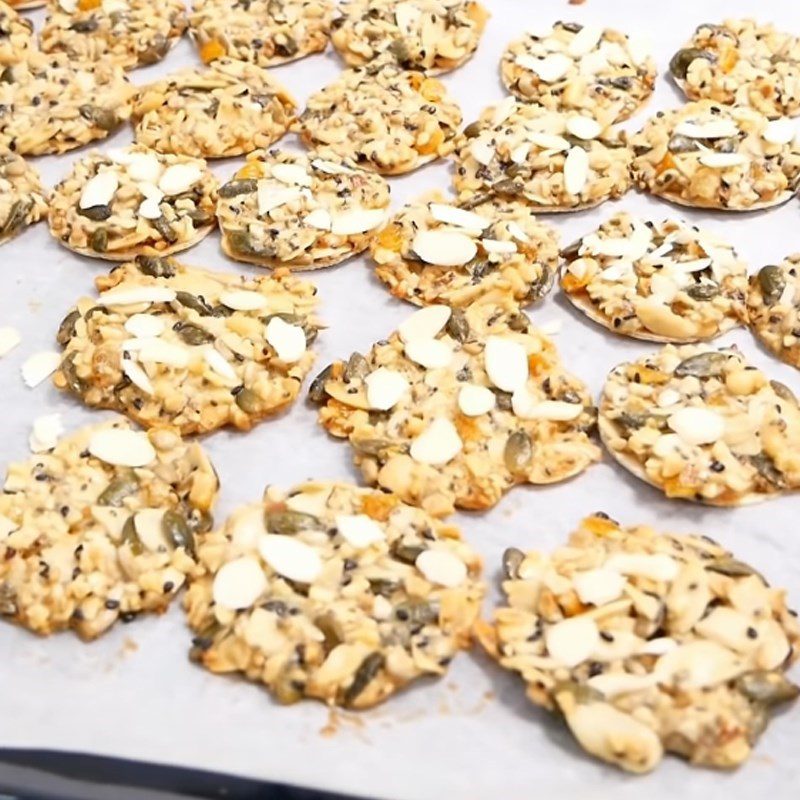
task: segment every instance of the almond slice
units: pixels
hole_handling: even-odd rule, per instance
[[[129,288],[117,288],[109,290],[100,294],[97,300],[98,305],[106,306],[121,305],[136,305],[142,303],[164,303],[174,301],[176,297],[176,290],[167,287],[152,285]]]
[[[441,417],[434,420],[423,433],[413,440],[410,449],[410,455],[417,462],[434,466],[441,466],[452,460],[463,449],[463,444],[453,423],[448,419]]]
[[[112,170],[108,170],[100,172],[89,180],[84,186],[79,201],[79,207],[81,210],[100,206],[106,206],[110,204],[119,186],[119,179],[116,173]]]
[[[221,293],[219,299],[222,304],[231,309],[241,311],[254,311],[265,307],[268,302],[267,298],[259,292],[247,290],[229,290]]]
[[[190,163],[178,163],[168,166],[160,178],[158,184],[158,188],[167,196],[173,196],[187,191],[193,187],[196,183],[202,179],[204,173],[200,166]]]
[[[449,320],[452,312],[448,306],[440,305],[432,305],[418,310],[398,326],[398,333],[404,344],[416,338],[433,338],[443,329]]]
[[[496,405],[496,395],[489,389],[482,386],[470,384],[466,384],[461,387],[458,397],[458,403],[460,411],[466,416],[471,417],[476,417],[487,413],[494,409]]]
[[[430,203],[429,208],[432,217],[438,221],[441,222],[470,230],[482,231],[491,224],[491,220],[487,219],[476,213],[469,211],[450,205],[438,203]]]
[[[590,163],[588,154],[582,147],[574,146],[569,151],[565,159],[563,168],[564,184],[566,192],[571,195],[579,196],[583,190],[588,180]]]
[[[562,665],[572,668],[589,658],[596,648],[600,641],[599,629],[595,620],[585,615],[565,619],[545,629],[545,641],[548,654]]]
[[[321,573],[323,566],[321,558],[314,548],[294,536],[275,534],[264,534],[259,541],[259,552],[266,562],[276,573],[290,580],[306,584],[312,583]]]
[[[702,164],[711,168],[720,169],[730,168],[742,165],[748,163],[749,159],[744,155],[739,153],[723,153],[709,152],[700,156],[699,161]]]
[[[788,144],[795,139],[797,133],[797,129],[793,120],[786,117],[768,121],[762,136],[766,142],[773,144],[780,145]]]
[[[580,58],[596,48],[603,34],[603,29],[596,26],[584,25],[578,33],[574,36],[567,49],[568,54],[575,58]]]
[[[14,328],[10,326],[0,327],[0,357],[3,357],[20,344],[22,339],[20,333]]]
[[[667,422],[668,426],[687,444],[694,445],[710,444],[717,441],[723,436],[725,429],[725,420],[717,413],[707,408],[687,407],[678,410],[668,417]]]
[[[675,127],[675,133],[689,138],[710,139],[735,137],[739,132],[739,128],[733,120],[724,117],[704,122],[696,122],[688,120],[683,121]]]
[[[319,208],[321,209],[316,209],[305,216],[302,220],[303,223],[308,226],[319,230],[330,231],[332,226],[332,219],[330,214],[327,210]]]
[[[351,515],[339,514],[335,519],[338,532],[350,545],[357,549],[364,549],[375,543],[386,541],[382,527],[374,520],[364,514]]]
[[[59,439],[64,432],[64,427],[61,419],[61,415],[56,413],[41,416],[34,420],[31,433],[29,437],[29,447],[33,453],[39,453],[46,452],[53,449],[57,444]]]
[[[290,163],[276,163],[272,165],[272,176],[277,180],[288,185],[308,186],[312,186],[312,178],[302,166]]]
[[[596,138],[602,133],[602,126],[595,120],[589,117],[583,116],[572,116],[567,120],[566,125],[567,131],[574,136],[584,140],[591,140]]]
[[[416,235],[412,244],[412,249],[425,262],[440,266],[461,266],[472,260],[477,253],[477,246],[474,240],[468,236],[457,231],[443,230],[421,230]]]
[[[453,350],[445,341],[433,338],[416,338],[406,344],[404,348],[406,356],[411,360],[427,369],[440,369],[449,365],[453,357]]]
[[[122,428],[106,428],[93,433],[89,441],[87,448],[91,454],[102,461],[113,465],[130,467],[135,468],[148,466],[156,457],[156,452],[145,433]]]
[[[485,368],[490,379],[495,386],[505,392],[513,392],[526,384],[529,374],[527,354],[524,347],[519,343],[513,340],[498,336],[490,336],[486,343],[484,354]]]
[[[212,596],[215,604],[222,608],[234,611],[252,607],[267,587],[267,580],[262,568],[256,558],[245,556],[222,565],[215,577],[212,588]]]
[[[50,376],[58,367],[61,361],[61,354],[54,351],[42,351],[28,357],[23,363],[21,369],[22,377],[25,384],[30,388],[34,388],[40,384]]]
[[[333,216],[331,226],[331,232],[336,235],[347,236],[359,234],[374,229],[383,223],[386,218],[386,212],[381,209],[365,209],[359,208],[345,211]]]
[[[542,58],[537,58],[524,53],[516,56],[516,63],[522,67],[535,73],[540,79],[546,83],[553,83],[564,77],[572,67],[573,63],[572,59],[565,55],[558,53],[554,53]]]
[[[155,389],[147,374],[141,366],[130,358],[124,358],[122,361],[122,370],[123,374],[130,379],[133,384],[146,394],[151,396],[155,394]]]
[[[420,553],[416,560],[415,565],[428,581],[449,588],[454,588],[460,585],[466,580],[468,573],[467,568],[463,561],[449,551],[428,549]]]
[[[378,410],[389,410],[395,405],[407,391],[409,387],[408,381],[402,373],[384,367],[380,367],[365,378],[367,400],[371,408]]]
[[[279,359],[287,363],[294,363],[300,360],[306,351],[307,347],[305,332],[302,327],[287,323],[279,317],[273,317],[266,326],[265,337],[268,343],[274,348]]]

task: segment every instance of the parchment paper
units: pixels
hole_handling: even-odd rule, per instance
[[[312,701],[281,708],[262,689],[235,679],[213,676],[186,660],[190,636],[177,603],[166,616],[117,626],[110,634],[88,647],[69,633],[45,640],[0,622],[0,746],[68,749],[210,769],[383,798],[647,798],[651,800],[769,797],[773,800],[800,796],[800,706],[779,716],[763,738],[749,764],[732,775],[693,768],[670,757],[649,777],[630,777],[583,756],[559,723],[525,701],[522,683],[496,668],[478,652],[457,657],[446,679],[417,686],[372,712],[329,719],[328,710]],[[699,531],[717,538],[789,591],[794,606],[800,605],[800,496],[788,497],[750,508],[721,511],[668,500],[606,459],[573,481],[546,489],[514,489],[492,513],[457,515],[467,538],[484,555],[494,603],[500,554],[506,546],[552,548],[563,541],[581,516],[601,508],[623,523],[649,523],[678,531]],[[42,224],[0,249],[0,325],[13,325],[23,333],[23,343],[0,362],[3,472],[8,461],[27,457],[31,420],[44,413],[61,412],[69,429],[99,418],[45,383],[33,391],[23,385],[18,368],[29,354],[54,347],[56,326],[75,299],[93,291],[92,280],[109,266],[74,255],[58,246]],[[795,0],[680,0],[676,2],[593,0],[574,6],[563,0],[483,0],[493,13],[476,58],[444,80],[463,107],[466,122],[476,118],[482,107],[504,97],[497,66],[504,45],[538,20],[595,22],[650,36],[661,69],[698,24],[737,15],[759,16],[800,34],[800,7]],[[314,410],[301,401],[289,412],[247,434],[216,433],[204,440],[223,480],[217,520],[239,504],[257,499],[268,482],[289,486],[308,478],[357,478],[347,445],[329,439],[316,423]],[[800,200],[775,210],[741,216],[688,211],[633,193],[593,211],[551,218],[567,244],[615,211],[627,209],[660,218],[679,215],[725,234],[755,269],[800,249]],[[320,288],[323,315],[330,327],[319,339],[318,367],[385,336],[412,308],[390,297],[360,258],[310,275]],[[568,366],[598,393],[606,373],[619,362],[648,352],[652,345],[614,337],[572,310],[555,292],[531,312],[537,322],[562,321],[556,342]],[[342,63],[331,52],[274,70],[301,101],[335,75]],[[392,181],[394,207],[432,187],[449,187],[451,166],[445,161]],[[739,344],[752,361],[800,393],[800,374],[765,353],[745,330],[721,339]],[[187,263],[224,270],[258,271],[225,259],[215,233],[182,257]],[[197,60],[192,46],[184,39],[161,65],[131,74],[137,84]],[[636,130],[650,113],[680,103],[679,93],[662,73],[654,100],[626,126]],[[51,185],[65,175],[81,152],[35,161]],[[233,173],[238,161],[216,162],[214,169],[223,179]],[[120,146],[131,139],[126,129],[99,147]]]

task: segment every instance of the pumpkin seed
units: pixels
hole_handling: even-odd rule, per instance
[[[492,184],[492,190],[497,193],[502,194],[518,195],[518,194],[522,193],[524,187],[519,183],[511,179],[503,179]]]
[[[524,312],[518,312],[509,317],[508,324],[510,329],[516,332],[528,332],[530,329],[530,320]]]
[[[264,516],[264,525],[269,532],[284,535],[293,535],[303,530],[313,530],[322,528],[319,519],[312,515],[286,509],[288,510],[266,510]]]
[[[679,134],[675,134],[669,139],[668,148],[670,152],[680,154],[692,152],[701,149],[697,141],[697,140]]]
[[[147,48],[139,52],[138,57],[140,65],[152,65],[163,59],[169,51],[170,45],[168,38],[161,33],[157,33],[150,41]]]
[[[164,240],[169,244],[173,244],[177,242],[179,237],[165,217],[162,216],[150,221],[152,225]]]
[[[163,257],[138,255],[135,264],[141,273],[154,278],[172,278],[176,273],[175,263],[172,259]]]
[[[12,66],[6,66],[0,73],[0,83],[11,84],[15,82],[15,78],[14,71]]]
[[[225,184],[220,188],[218,193],[220,198],[232,198],[246,194],[250,194],[257,191],[258,183],[255,179],[242,179],[238,180],[232,180]]]
[[[348,383],[355,379],[363,380],[369,372],[369,366],[364,356],[357,352],[353,352],[348,360],[344,370],[343,377],[344,381]]]
[[[370,589],[373,594],[382,596],[388,598],[402,587],[402,583],[398,581],[382,578],[368,578]]]
[[[213,620],[201,629],[199,633],[192,640],[193,647],[190,651],[190,660],[195,661],[200,660],[203,652],[207,650],[212,646],[217,635],[223,630],[223,626],[215,620]]]
[[[87,218],[93,221],[106,221],[112,214],[112,210],[110,204],[93,206],[85,209],[79,209],[78,214]]]
[[[353,681],[344,694],[343,703],[346,707],[352,705],[355,701],[363,692],[384,666],[385,658],[383,654],[375,651],[364,659],[355,674]]]
[[[13,616],[18,613],[17,598],[16,591],[6,582],[0,584],[0,615],[9,616]]]
[[[136,493],[139,488],[139,481],[135,473],[132,469],[126,469],[119,474],[115,479],[111,481],[103,492],[98,497],[96,501],[96,505],[119,507],[123,505],[123,500],[127,497]]]
[[[163,533],[169,542],[177,549],[182,547],[190,556],[194,557],[195,553],[195,544],[193,535],[185,518],[178,512],[171,509],[164,513],[161,524]]]
[[[324,636],[323,648],[326,654],[330,652],[343,641],[336,628],[334,615],[330,612],[321,615],[313,620],[314,626],[322,632]]]
[[[675,369],[673,374],[677,377],[686,377],[690,376],[700,378],[716,377],[722,374],[724,367],[728,360],[728,356],[719,352],[710,351],[691,356],[679,363]]]
[[[83,118],[102,130],[107,132],[115,129],[121,122],[113,110],[89,104],[79,106],[79,112]]]
[[[207,533],[213,528],[214,522],[213,515],[207,511],[191,507],[183,514],[186,520],[192,535],[199,533]],[[217,479],[217,486],[219,486],[219,480],[214,469],[215,478]]]
[[[291,674],[284,672],[279,677],[273,687],[274,695],[279,702],[287,705],[295,703],[302,699],[304,684],[293,678]]]
[[[780,489],[785,488],[785,482],[783,474],[776,466],[772,458],[765,453],[761,453],[747,457],[747,461],[754,467],[760,476],[770,484]]]
[[[405,622],[414,627],[437,623],[439,618],[439,613],[436,607],[427,602],[410,600],[398,605],[395,610],[395,615],[400,621]]]
[[[453,309],[451,315],[446,324],[445,329],[446,333],[456,341],[463,344],[469,339],[470,333],[470,328],[463,310],[459,309]]]
[[[84,381],[78,377],[74,361],[77,353],[71,353],[62,360],[59,369],[64,376],[68,389],[76,395],[82,395],[86,387]]]
[[[757,670],[740,675],[736,680],[735,684],[738,690],[742,692],[750,701],[762,704],[769,707],[793,700],[800,696],[800,688],[785,677],[782,673],[777,671]]]
[[[278,54],[285,57],[291,57],[297,54],[299,48],[297,43],[293,37],[286,36],[284,42],[276,42],[275,49]]]
[[[325,390],[325,383],[331,378],[333,371],[333,365],[329,364],[313,380],[309,388],[308,397],[311,402],[319,404],[324,402],[327,398],[327,393]]]
[[[512,475],[517,475],[524,472],[531,460],[533,455],[533,448],[531,440],[528,434],[523,431],[516,431],[509,436],[504,449],[504,462],[506,467]]]
[[[108,231],[104,228],[98,228],[90,235],[89,244],[91,249],[96,252],[106,252],[108,245]]]
[[[526,301],[533,302],[540,300],[547,294],[552,286],[554,274],[548,267],[543,265],[541,273],[537,279],[531,284],[526,296]]]
[[[705,569],[731,577],[746,577],[754,575],[760,578],[766,585],[766,581],[763,576],[746,563],[728,556],[723,556],[704,562]]]
[[[182,305],[195,311],[202,316],[209,316],[213,314],[213,309],[205,300],[202,296],[198,296],[185,291],[176,291],[176,300]]]
[[[770,306],[776,303],[781,297],[786,285],[786,280],[781,268],[775,265],[767,265],[758,272],[758,281],[765,303]]]
[[[770,384],[773,390],[778,397],[787,402],[798,405],[798,401],[791,389],[781,382],[771,379]]]
[[[178,323],[173,328],[178,334],[181,339],[188,345],[197,346],[210,343],[215,341],[215,337],[207,331],[196,325],[189,323]]]
[[[73,22],[69,27],[70,30],[81,33],[90,33],[96,31],[99,25],[98,20],[92,16],[90,18]]]
[[[669,63],[669,70],[673,77],[679,80],[685,80],[689,67],[694,60],[701,58],[714,63],[717,59],[711,52],[695,48],[684,48],[675,53]]]
[[[390,552],[395,559],[407,564],[414,565],[420,554],[425,551],[426,547],[416,544],[407,544],[402,540],[398,540],[390,547]]]
[[[64,348],[75,333],[75,327],[77,322],[81,315],[77,309],[73,309],[62,321],[58,329],[56,337],[57,343]]]
[[[254,391],[243,386],[235,395],[235,401],[238,407],[247,414],[256,414],[261,408],[261,397]]]
[[[133,555],[138,556],[144,552],[144,546],[135,528],[134,519],[133,515],[128,518],[123,526],[122,533],[122,544],[128,544]]]
[[[513,547],[509,547],[503,552],[502,561],[503,571],[505,578],[513,580],[519,578],[519,568],[526,555],[520,550]]]
[[[402,67],[406,66],[411,60],[411,53],[406,43],[403,39],[398,38],[391,41],[387,47],[387,49],[396,60],[398,64]]]
[[[463,135],[467,138],[474,138],[480,134],[483,128],[483,124],[479,121],[474,121],[466,126],[463,131]]]
[[[32,199],[28,198],[26,199],[20,199],[14,202],[5,221],[0,229],[0,236],[9,236],[19,230],[33,207],[34,203]]]
[[[718,284],[711,282],[696,284],[687,289],[687,293],[693,300],[700,301],[710,300],[719,295],[720,292],[720,288]]]
[[[201,208],[195,208],[188,212],[188,216],[192,222],[194,229],[199,228],[210,224],[214,218],[213,214]]]

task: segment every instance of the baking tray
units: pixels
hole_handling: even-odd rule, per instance
[[[641,799],[797,798],[800,784],[800,708],[781,714],[763,737],[749,763],[733,774],[697,769],[669,757],[654,774],[635,778],[583,756],[560,723],[526,701],[521,683],[475,652],[459,656],[444,679],[422,683],[372,711],[360,714],[334,713],[314,701],[281,708],[264,690],[237,679],[214,676],[187,661],[190,636],[177,603],[167,615],[120,626],[91,646],[65,634],[42,640],[10,625],[0,625],[0,747],[66,750],[217,772],[362,796],[402,799],[528,797]],[[749,508],[722,510],[668,500],[606,459],[576,479],[558,486],[513,490],[492,512],[456,515],[467,538],[484,556],[491,590],[486,609],[497,599],[497,567],[504,547],[551,548],[562,542],[584,514],[602,509],[625,524],[648,523],[678,531],[699,531],[713,536],[788,589],[793,606],[800,605],[799,498],[787,497]],[[45,383],[32,391],[23,385],[18,369],[29,354],[54,347],[55,328],[74,300],[92,290],[92,280],[109,266],[75,256],[52,242],[42,224],[0,250],[0,325],[13,325],[23,333],[22,345],[0,361],[3,463],[28,456],[27,440],[33,418],[58,410],[69,429],[100,418]],[[754,14],[800,33],[800,6],[796,1],[688,0],[667,3],[626,0],[591,0],[574,6],[563,0],[483,0],[493,14],[475,59],[443,80],[463,107],[465,122],[476,118],[482,107],[504,97],[496,66],[504,44],[537,22],[561,19],[600,23],[650,37],[661,70],[698,23]],[[309,478],[358,479],[347,445],[327,438],[310,406],[300,401],[290,411],[246,434],[220,432],[204,440],[223,481],[217,519],[240,504],[257,499],[268,482],[288,486]],[[727,236],[754,269],[800,249],[800,200],[762,213],[733,215],[685,210],[634,193],[592,211],[551,217],[565,244],[623,208],[658,218],[676,214]],[[329,327],[318,340],[318,367],[384,337],[412,308],[389,296],[361,258],[308,276],[320,287],[321,313]],[[530,312],[537,323],[561,322],[556,342],[567,366],[599,393],[606,373],[619,362],[651,351],[652,345],[614,337],[577,314],[555,292]],[[273,70],[301,101],[336,74],[341,62],[330,52]],[[391,182],[394,207],[432,188],[450,186],[451,166],[443,161]],[[766,354],[744,330],[720,340],[738,344],[753,362],[800,393],[800,374]],[[227,271],[258,272],[223,257],[216,233],[182,256],[187,263]],[[131,74],[137,84],[197,60],[192,48],[184,39],[162,64]],[[680,103],[680,95],[662,73],[651,104],[625,126],[635,131],[649,114]],[[67,173],[80,152],[35,161],[51,185]],[[238,160],[215,162],[214,169],[223,179],[234,172]],[[99,146],[104,149],[129,142],[126,129]]]

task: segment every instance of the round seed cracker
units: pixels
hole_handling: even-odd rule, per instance
[[[508,549],[504,556],[504,588],[508,605],[495,611],[493,627],[481,623],[479,637],[502,666],[521,675],[531,702],[562,715],[580,746],[592,755],[636,774],[653,770],[668,750],[696,765],[731,769],[746,761],[776,706],[795,699],[800,691],[784,674],[800,654],[800,624],[786,605],[785,590],[770,587],[764,578],[707,536],[658,533],[648,526],[623,527],[600,513],[583,520],[566,545],[549,554]]]
[[[376,274],[389,288],[393,295],[418,305],[442,304],[464,308],[482,295],[508,291],[520,304],[539,301],[551,288],[558,262],[558,233],[551,227],[538,221],[527,204],[501,198],[489,198],[467,210],[451,203],[441,192],[434,191],[405,206],[372,241],[371,248]]]
[[[624,120],[633,115],[647,102],[653,91],[657,69],[648,47],[638,40],[612,29],[559,21],[552,26],[527,33],[507,46],[501,58],[501,77],[506,88],[523,102],[534,102],[551,110],[566,111],[578,110],[585,111],[607,124]]]
[[[0,154],[0,244],[9,240],[18,234],[26,227],[35,223],[47,215],[46,191],[42,186],[38,172],[20,157],[12,153]]]
[[[601,437],[610,454],[630,472],[664,492],[667,496],[719,506],[738,506],[761,501],[800,487],[800,405],[789,389],[750,365],[736,348],[716,350],[705,345],[667,346],[653,354],[615,367],[607,377],[600,403],[598,424]]]
[[[217,211],[224,252],[235,259],[273,268],[314,269],[336,264],[366,249],[373,233],[386,221],[390,199],[389,185],[381,176],[351,166],[338,159],[330,161],[274,150],[267,153],[255,153],[230,181],[221,187]]]
[[[41,47],[46,52],[63,52],[73,59],[114,63],[127,70],[160,62],[187,29],[187,19],[184,4],[179,0],[159,0],[155,3],[150,0],[50,0],[48,15],[41,32]]]
[[[462,201],[483,193],[491,192],[524,200],[542,212],[561,212],[589,208],[624,194],[630,186],[629,167],[632,155],[626,144],[625,134],[611,127],[604,127],[586,113],[562,113],[518,102],[509,97],[498,105],[484,109],[478,121],[466,127],[456,143],[454,185]]]
[[[139,255],[166,255],[188,249],[204,238],[215,226],[214,212],[217,196],[217,182],[204,160],[169,154],[160,154],[139,144],[105,153],[94,151],[76,163],[72,172],[55,187],[51,202],[49,221],[51,234],[68,248],[83,255],[110,260],[124,261]]]
[[[795,194],[800,184],[800,145],[789,119],[770,120],[758,111],[745,107],[731,107],[704,100],[688,104],[677,110],[661,112],[646,123],[642,130],[630,139],[635,155],[632,172],[639,187],[679,205],[735,211],[747,211],[771,207],[785,202]]]
[[[196,635],[190,656],[215,673],[241,672],[252,681],[265,684],[281,703],[292,703],[306,697],[357,710],[372,707],[422,676],[442,676],[458,651],[469,646],[473,626],[484,594],[479,557],[460,538],[458,529],[435,520],[421,510],[403,504],[397,496],[341,483],[305,483],[286,493],[269,486],[263,501],[236,510],[221,529],[203,536],[197,552],[207,574],[192,584],[184,600],[190,624]]]
[[[489,296],[460,311],[443,306],[428,306],[407,319],[386,341],[375,344],[365,357],[355,352],[347,362],[337,361],[324,370],[311,386],[310,397],[321,404],[319,421],[332,435],[348,439],[365,480],[441,517],[458,508],[481,509],[492,507],[516,484],[552,484],[577,475],[599,459],[600,451],[588,435],[594,426],[596,411],[585,385],[564,369],[553,343],[533,328],[511,295],[498,293],[497,299]]]
[[[363,0],[347,0],[338,6],[339,15],[333,20],[332,44],[349,66],[360,66],[389,51],[403,68],[420,68],[431,74],[440,74],[455,69],[465,63],[474,54],[490,13],[476,0]]]
[[[324,50],[327,44],[334,5],[330,0],[251,0],[244,2],[237,0],[195,0],[189,19],[190,31],[202,60],[207,64],[223,56],[267,67],[290,62]]]
[[[15,12],[13,5],[0,1],[0,67],[23,61],[30,51],[36,49],[36,44],[32,23]]]
[[[365,66],[346,70],[334,81],[308,99],[306,108],[293,128],[307,147],[322,158],[349,159],[359,166],[387,175],[403,174],[452,152],[457,129],[462,119],[459,107],[449,96],[441,82],[418,71],[406,70],[384,59]]]
[[[778,30],[771,24],[761,24],[752,19],[729,19],[718,25],[705,23],[699,26],[685,46],[674,55],[670,63],[670,71],[676,83],[691,100],[707,99],[724,104],[749,105],[768,116],[797,116],[800,112],[800,37]]]
[[[218,158],[242,155],[272,144],[284,135],[294,118],[296,103],[286,89],[265,70],[255,65],[222,57],[205,68],[189,68],[152,83],[140,91],[134,104],[132,116],[136,142],[161,152],[208,158]]]
[[[594,321],[619,334],[649,341],[690,342],[712,339],[742,324],[746,318],[744,299],[747,288],[747,269],[731,246],[714,235],[681,221],[669,220],[656,224],[622,212],[611,217],[595,231],[578,240],[562,253],[561,286],[571,303]]]
[[[777,265],[767,265],[750,278],[747,300],[747,312],[751,329],[762,343],[772,352],[785,362],[800,369],[800,254],[793,254]]]
[[[46,54],[33,50],[25,61],[6,68],[3,72],[5,79],[0,82],[0,150],[10,150],[21,155],[59,154],[105,138],[130,117],[134,90],[119,66],[106,62],[91,63],[74,61],[62,53]]]
[[[84,427],[61,439],[54,448],[21,462],[10,463],[0,503],[0,616],[44,635],[71,628],[84,640],[97,638],[121,618],[126,622],[141,613],[164,612],[189,575],[200,574],[194,551],[194,536],[212,526],[211,512],[219,487],[214,469],[198,443],[183,443],[173,428],[160,428],[147,434],[134,431],[124,419]]]
[[[82,298],[63,320],[57,337],[65,352],[53,380],[57,387],[77,395],[87,406],[119,410],[146,427],[169,424],[185,435],[208,432],[228,425],[244,430],[292,403],[315,359],[309,348],[321,326],[313,315],[316,288],[280,270],[269,277],[249,277],[192,269],[167,258],[138,257],[136,262],[120,266],[96,281],[100,297]]]

